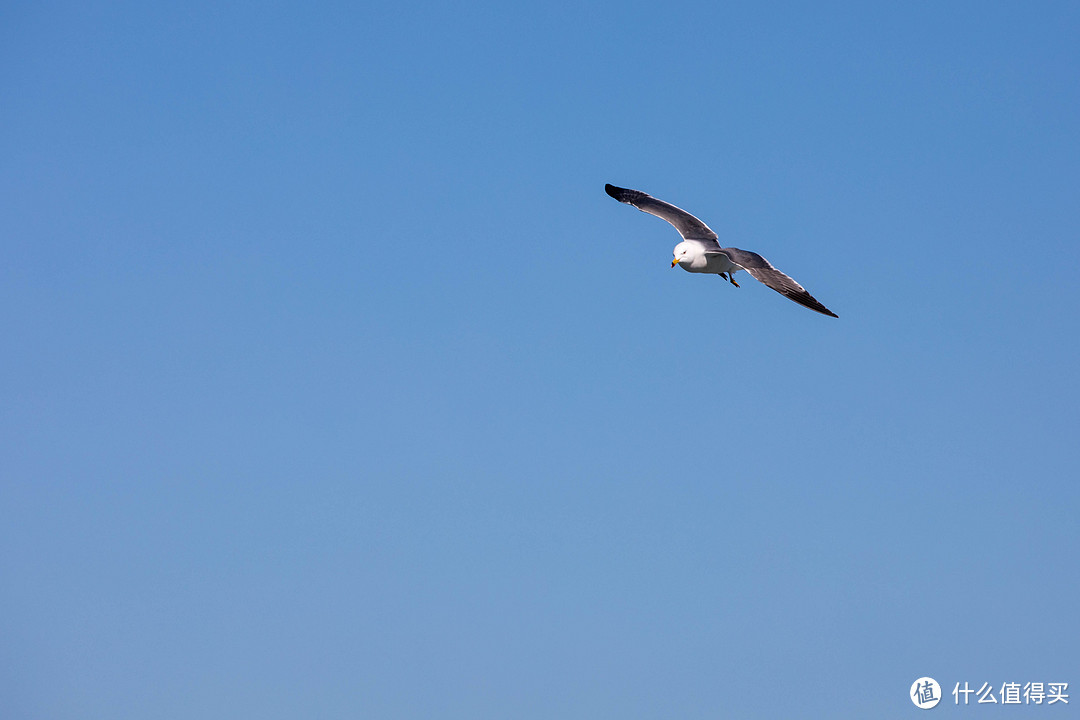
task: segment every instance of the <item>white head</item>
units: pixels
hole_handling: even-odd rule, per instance
[[[695,260],[702,255],[700,244],[683,241],[676,245],[673,250],[674,257],[671,267],[673,268],[678,264],[687,267],[691,266]]]

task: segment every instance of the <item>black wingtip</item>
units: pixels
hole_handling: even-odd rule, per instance
[[[827,308],[819,302],[815,301],[816,305],[806,305],[811,309],[812,309],[820,313],[834,318],[840,317]]]
[[[632,204],[648,197],[645,193],[635,190],[618,187],[610,184],[605,184],[605,190],[608,195],[621,202],[625,203]]]
[[[804,290],[796,293],[788,293],[781,290],[777,290],[795,302],[805,307],[821,314],[835,318],[840,317],[834,313],[826,307],[815,298]]]
[[[800,298],[791,297],[791,299],[804,306],[821,314],[835,318],[840,317],[834,313],[814,298],[808,294],[804,297]]]

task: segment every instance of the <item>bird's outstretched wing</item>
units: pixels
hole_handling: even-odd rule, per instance
[[[764,258],[756,253],[735,248],[724,248],[720,251],[743,268],[754,278],[797,303],[815,311],[835,318],[839,317],[827,308],[806,291],[799,283],[774,267]]]
[[[691,214],[673,205],[655,198],[641,191],[616,187],[610,184],[605,184],[605,190],[610,196],[621,202],[632,205],[642,211],[658,217],[673,225],[684,239],[689,240],[714,241],[719,237],[707,225]]]

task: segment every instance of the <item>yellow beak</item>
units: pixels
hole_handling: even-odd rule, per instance
[[[671,268],[673,268],[677,265],[679,261],[678,258],[674,258],[671,264]]]

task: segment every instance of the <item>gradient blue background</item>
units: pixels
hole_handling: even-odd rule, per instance
[[[1080,705],[1078,276],[1080,208],[1080,8],[1074,3],[401,3],[8,3],[0,13],[0,334],[0,702],[9,718],[898,718],[921,716],[906,694],[917,676],[935,676],[947,691],[937,716],[1066,718]],[[804,310],[743,275],[741,288],[668,268],[677,235],[668,225],[605,196],[604,182],[644,190],[699,214],[728,244],[761,252],[841,316],[838,321]],[[949,691],[959,682],[1070,682],[1070,706],[955,708]]]

